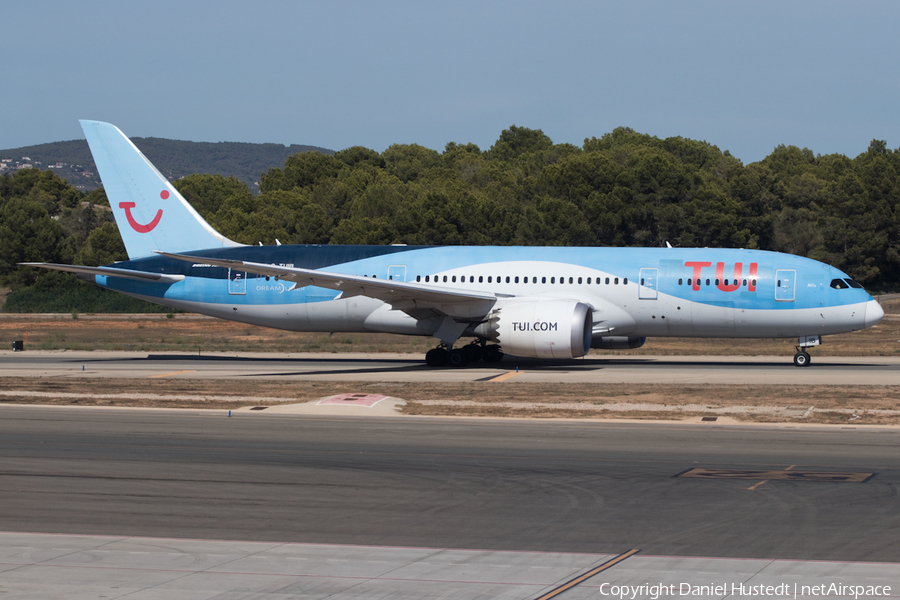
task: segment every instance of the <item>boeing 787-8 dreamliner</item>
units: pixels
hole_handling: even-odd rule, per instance
[[[214,230],[118,128],[102,121],[81,121],[129,257],[127,261],[97,267],[35,263],[29,265],[70,272],[99,286],[170,307],[246,323],[294,331],[377,332],[436,337],[437,346],[425,355],[429,366],[463,366],[474,360],[497,361],[504,355],[561,359],[583,357],[592,348],[638,348],[647,337],[748,338],[799,338],[793,363],[805,367],[811,362],[806,348],[820,344],[822,336],[868,328],[884,318],[880,305],[858,283],[836,268],[810,259],[775,252],[739,249],[679,248],[389,246],[290,245],[249,246],[236,243]]]

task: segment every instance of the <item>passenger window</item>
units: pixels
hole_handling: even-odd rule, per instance
[[[745,278],[742,283],[742,284],[745,288],[747,285],[747,281]]]
[[[532,278],[532,283],[535,284],[537,283],[537,278],[535,277]]]
[[[551,277],[551,281],[550,279],[551,284],[555,284],[555,277]]]
[[[615,277],[617,278],[614,278],[614,284],[617,285],[618,285],[619,281],[619,278]]]
[[[593,278],[589,277],[588,277],[586,281],[587,284],[591,284],[591,279]]]
[[[711,285],[710,284],[710,279],[707,278],[705,283],[706,283],[707,286]]]
[[[841,289],[847,289],[850,287],[848,283],[840,279],[833,279],[831,282],[830,287],[840,290]]]
[[[481,283],[483,283],[483,276],[479,276],[478,282]]]
[[[623,285],[627,285],[628,284],[628,280],[629,279],[625,278],[623,280]]]
[[[580,276],[578,279],[578,284],[582,284],[582,279]]]
[[[542,277],[542,284],[546,284],[546,277]]]
[[[754,287],[756,287],[757,283],[757,280],[753,279],[751,281],[751,285]]]
[[[681,285],[683,285],[683,278],[679,278],[678,283],[679,287]],[[642,284],[643,286],[643,282],[642,280]]]
[[[610,278],[608,277],[605,278],[605,283],[608,285],[610,282]]]
[[[510,283],[510,277],[508,276],[506,276],[506,283]]]
[[[569,277],[569,284],[572,284],[573,282],[573,277]]]
[[[470,276],[470,283],[474,283],[474,276]]]
[[[715,280],[715,284],[718,286],[720,283],[720,281],[717,277]]]
[[[517,275],[514,279],[514,283],[519,283],[519,278]]]
[[[492,276],[488,276],[488,283],[492,283]]]
[[[448,278],[445,274],[443,277],[443,282],[447,282],[448,280]]]
[[[416,280],[417,282],[421,282],[421,276],[419,275],[417,275]]]

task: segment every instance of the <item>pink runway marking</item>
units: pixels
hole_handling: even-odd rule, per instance
[[[339,394],[319,401],[317,405],[335,404],[344,405],[362,406],[371,407],[387,397],[387,396],[376,394]]]

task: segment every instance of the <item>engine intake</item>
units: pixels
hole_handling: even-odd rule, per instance
[[[501,307],[491,314],[488,321],[475,328],[475,334],[498,343],[505,354],[523,357],[548,358],[575,358],[583,356],[590,350],[593,319],[591,306],[572,300],[539,300],[530,302],[518,302]]]

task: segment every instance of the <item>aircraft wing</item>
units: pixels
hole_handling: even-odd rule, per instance
[[[207,264],[273,277],[294,283],[293,289],[310,285],[339,291],[342,297],[365,296],[382,300],[398,310],[402,310],[415,317],[421,317],[420,309],[435,310],[443,314],[486,313],[497,299],[510,296],[471,290],[457,290],[428,284],[381,279],[323,271],[228,259],[218,259],[157,251],[160,255],[189,262]],[[485,303],[484,310],[457,310],[450,309],[451,305],[470,304]]]
[[[116,277],[138,281],[164,283],[174,283],[184,280],[185,276],[180,274],[166,274],[108,267],[95,267],[76,265],[70,265],[51,263],[32,263],[18,263],[22,266],[36,267],[78,274],[97,275],[112,277]]]

